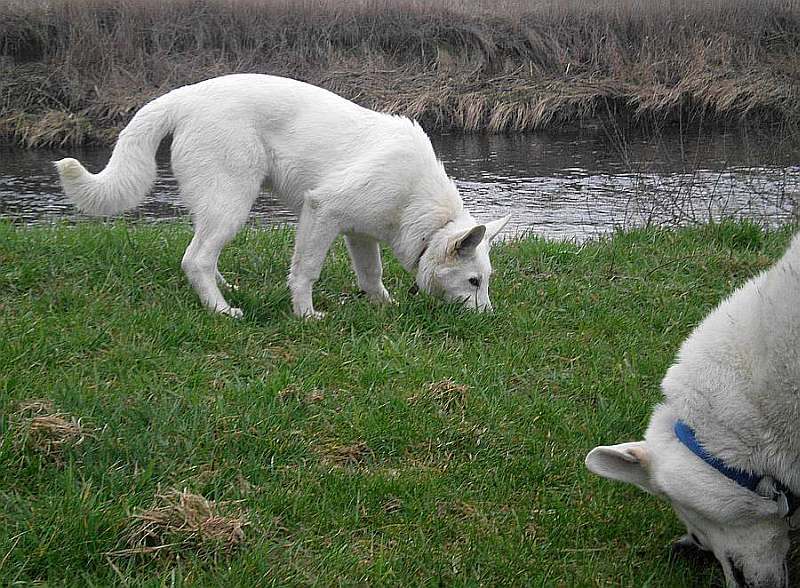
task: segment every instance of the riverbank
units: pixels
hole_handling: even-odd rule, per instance
[[[264,3],[253,0],[141,0],[134,2],[59,0],[12,0],[0,6],[0,138],[6,143],[30,147],[113,143],[118,132],[142,103],[175,87],[225,73],[248,71],[292,76],[330,89],[367,107],[417,117],[426,129],[500,132],[605,125],[641,127],[768,124],[771,132],[791,134],[800,122],[800,14],[796,0],[681,2],[586,1],[523,3],[514,1],[352,0],[348,2],[297,0]]]
[[[223,253],[220,270],[240,287],[230,298],[245,310],[245,320],[233,321],[204,313],[179,270],[179,260],[191,233],[186,225],[135,226],[96,223],[34,228],[0,224],[0,494],[0,583],[253,585],[340,584],[396,585],[445,584],[611,585],[712,586],[719,582],[718,570],[668,559],[668,544],[683,532],[667,506],[635,489],[588,475],[582,457],[595,444],[636,438],[643,432],[662,377],[686,333],[724,296],[778,257],[789,240],[789,229],[766,233],[751,225],[726,224],[679,231],[638,230],[580,246],[529,239],[502,244],[494,250],[493,315],[468,314],[407,292],[412,279],[387,255],[386,283],[399,304],[377,309],[358,295],[343,245],[334,247],[315,292],[317,306],[330,314],[320,323],[293,319],[284,282],[292,247],[292,231],[245,229]]]

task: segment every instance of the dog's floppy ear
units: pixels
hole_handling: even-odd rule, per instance
[[[476,225],[461,235],[455,238],[452,243],[451,250],[457,255],[462,256],[472,254],[483,239],[486,233],[487,227],[484,225]]]
[[[485,238],[490,242],[496,237],[509,221],[512,215],[510,213],[504,217],[487,223],[485,224],[486,228],[486,234]]]
[[[586,456],[585,463],[587,468],[592,472],[606,478],[635,484],[647,492],[652,492],[647,469],[649,461],[649,453],[645,441],[618,444],[613,446],[600,446],[595,448]]]

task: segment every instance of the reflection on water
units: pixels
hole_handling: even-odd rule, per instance
[[[653,139],[627,139],[623,142],[603,135],[581,135],[447,136],[434,138],[434,143],[450,174],[456,178],[469,207],[481,216],[492,217],[513,209],[515,215],[510,233],[526,230],[552,238],[585,238],[615,229],[650,224],[673,226],[727,217],[746,217],[773,226],[789,221],[800,208],[800,153],[763,141],[718,133],[690,139],[677,134]]]
[[[433,137],[434,147],[458,185],[469,210],[479,219],[489,219],[513,212],[515,217],[505,230],[508,235],[528,231],[551,238],[582,239],[620,227],[688,224],[723,217],[747,217],[772,226],[791,220],[800,210],[800,152],[767,141],[717,133],[694,138],[679,135],[620,141],[602,134],[565,135],[535,134],[506,136],[446,135]],[[108,149],[75,151],[0,151],[0,216],[26,223],[82,218],[63,198],[50,161],[68,155],[79,157],[92,172],[103,168],[108,158]],[[169,169],[167,152],[159,155],[159,177],[153,192],[140,207],[126,214],[127,218],[151,221],[186,216]],[[255,202],[252,217],[256,223],[292,223],[296,218],[266,192]]]

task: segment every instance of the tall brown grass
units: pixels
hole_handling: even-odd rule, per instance
[[[149,99],[172,88],[223,73],[247,71],[287,75],[319,84],[369,107],[414,116],[430,129],[518,131],[568,124],[589,124],[609,116],[638,124],[735,121],[777,122],[796,126],[800,120],[800,3],[796,0],[680,0],[668,3],[653,0],[496,0],[6,0],[0,4],[0,136],[27,145],[110,141],[136,108]]]

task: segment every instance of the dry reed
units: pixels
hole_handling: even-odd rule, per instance
[[[800,11],[796,0],[715,0],[662,3],[652,0],[567,1],[461,0],[173,0],[167,3],[154,0],[7,0],[0,9],[0,131],[7,141],[30,146],[109,142],[142,103],[174,87],[224,73],[248,71],[292,76],[319,84],[367,106],[416,117],[430,129],[520,131],[566,124],[591,124],[608,116],[638,123],[695,120],[777,121],[796,125],[800,119]]]

